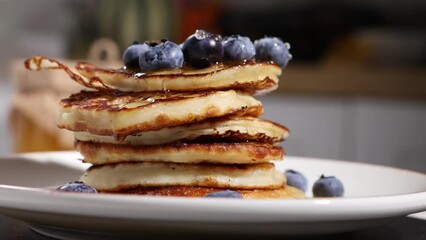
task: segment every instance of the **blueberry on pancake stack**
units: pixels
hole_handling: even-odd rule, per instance
[[[253,97],[277,89],[280,72],[290,59],[289,45],[276,38],[263,38],[252,43],[249,38],[236,35],[224,38],[198,29],[181,46],[166,40],[140,43],[136,42],[126,49],[123,55],[124,68],[118,70],[101,68],[88,63],[80,62],[75,65],[77,74],[56,60],[43,57],[32,57],[25,62],[27,68],[32,70],[49,69],[61,69],[66,71],[73,80],[91,89],[74,94],[60,102],[60,114],[58,126],[74,132],[76,147],[84,157],[84,161],[92,164],[80,180],[101,192],[152,195],[197,197],[204,196],[225,196],[229,193],[246,198],[297,198],[304,197],[302,192],[286,185],[284,174],[276,169],[271,160],[282,160],[285,149],[275,144],[288,136],[288,129],[278,124],[258,118],[263,113],[262,104]]]

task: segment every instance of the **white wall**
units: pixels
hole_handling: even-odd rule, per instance
[[[426,121],[426,104],[419,102],[406,100],[380,99],[361,97],[333,97],[281,94],[276,93],[258,98],[263,102],[265,110],[264,118],[273,120],[289,127],[291,135],[287,141],[283,143],[288,155],[293,155],[348,160],[394,166],[426,172],[426,129],[424,125]]]
[[[0,78],[0,155],[11,153],[12,149],[12,142],[10,138],[10,131],[8,127],[9,125],[9,120],[8,118],[10,106],[10,102],[13,92],[11,85],[4,80]]]

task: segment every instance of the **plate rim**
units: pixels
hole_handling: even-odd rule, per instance
[[[121,208],[111,203],[127,203],[132,207],[144,204],[157,209],[171,210],[171,206],[182,208],[181,213],[189,209],[199,211],[203,210],[214,214],[216,210],[220,218],[211,218],[196,214],[196,219],[192,216],[190,220],[203,221],[253,222],[249,219],[239,219],[226,212],[235,208],[239,211],[231,211],[231,214],[243,215],[245,211],[261,215],[256,221],[298,221],[302,222],[348,220],[361,220],[367,218],[380,218],[405,215],[426,210],[426,201],[421,203],[420,199],[426,199],[426,191],[404,194],[368,197],[300,199],[295,200],[289,199],[246,199],[242,201],[238,199],[217,199],[193,198],[146,196],[115,194],[101,194],[97,195],[62,192],[51,190],[0,184],[0,214],[2,208],[22,210],[35,210],[52,214],[59,214],[72,215],[74,209],[69,207],[61,208],[52,208],[52,202],[59,201],[63,203],[79,203],[90,202],[86,207],[96,208],[96,203],[112,204],[113,208],[109,208],[112,212],[96,214],[89,210],[86,215],[81,210],[78,215],[88,217],[118,217],[117,211]],[[359,162],[350,162],[338,160],[304,157],[286,156],[294,159],[301,158],[313,160],[331,161],[338,164],[356,164],[407,172],[411,174],[419,174],[426,179],[426,174],[404,169]],[[75,151],[62,151],[60,152],[42,152],[19,154],[15,154],[8,156],[0,156],[0,161],[7,158],[28,157],[31,161],[35,155],[39,156],[57,154],[77,155]],[[355,210],[346,210],[343,208],[349,204],[357,209],[364,206],[371,206],[373,202],[379,203],[384,201],[399,207],[386,209],[382,205],[379,212],[368,209],[363,211]],[[152,219],[152,212],[146,206],[128,217],[136,219]],[[293,209],[302,208],[315,212],[308,219]],[[47,201],[37,201],[31,205],[28,199],[49,200]],[[174,220],[182,221],[189,220],[181,217]],[[142,211],[148,211],[148,215],[141,216]],[[166,220],[162,214],[157,220]],[[261,207],[262,211],[253,211],[253,205],[255,210]],[[16,196],[12,200],[9,196]],[[268,220],[267,216],[274,216]],[[18,197],[24,197],[21,201]],[[323,207],[318,208],[319,204]]]
[[[53,190],[8,186],[0,185],[0,213],[2,208],[65,215],[76,215],[86,217],[117,218],[123,218],[117,213],[123,210],[136,210],[125,218],[136,219],[175,220],[180,221],[215,221],[219,219],[203,217],[205,214],[214,213],[221,215],[219,222],[253,222],[252,219],[237,219],[231,214],[243,215],[248,211],[256,209],[250,213],[258,215],[255,222],[280,222],[285,221],[312,222],[325,221],[375,219],[398,216],[402,216],[426,210],[426,203],[415,205],[418,199],[426,199],[426,192],[407,194],[400,196],[382,196],[369,198],[315,199],[267,199],[261,200],[247,199],[243,201],[236,199],[218,199],[167,197],[124,195],[104,194],[100,195],[59,192]],[[189,210],[202,211],[202,215],[198,214],[189,218],[175,217],[170,219],[170,215],[157,217],[153,216],[149,217],[142,213],[148,210],[152,214],[153,210],[148,208],[160,209],[163,213],[175,209],[180,209],[177,214],[183,214]],[[74,207],[64,207],[71,203],[82,203],[86,201],[90,202],[76,214]],[[13,194],[18,198],[20,194],[26,196],[27,201],[16,201],[17,199],[4,199],[4,195]],[[387,206],[398,206],[398,208],[381,206],[380,211],[372,211],[371,206],[387,201]],[[61,201],[60,208],[52,208],[52,204],[56,201]],[[35,201],[37,204],[28,204],[35,200],[51,200],[49,201]],[[108,212],[96,210],[105,210],[105,203],[108,208]],[[142,204],[145,208],[134,209]],[[305,213],[298,212],[303,207]],[[124,203],[125,208],[117,206]],[[347,210],[349,204],[353,209]],[[364,209],[365,205],[371,207]],[[84,210],[92,210],[85,213]],[[307,220],[306,215],[311,217]],[[270,218],[272,213],[274,217]]]

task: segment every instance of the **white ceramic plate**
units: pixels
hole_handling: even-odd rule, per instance
[[[295,157],[287,157],[284,162],[277,163],[277,168],[298,170],[307,175],[310,185],[322,174],[337,176],[345,185],[345,198],[334,198],[294,200],[253,200],[162,197],[123,195],[66,193],[49,190],[53,186],[57,186],[69,181],[77,180],[87,166],[79,161],[80,155],[74,152],[52,152],[10,156],[0,158],[0,213],[30,222],[35,230],[54,237],[69,236],[78,233],[93,236],[99,233],[117,234],[162,233],[176,232],[264,234],[306,234],[329,233],[347,231],[377,224],[385,220],[426,210],[426,174],[391,168],[357,163],[329,160]]]

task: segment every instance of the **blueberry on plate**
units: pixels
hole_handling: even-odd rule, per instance
[[[135,42],[124,51],[123,56],[122,55],[124,65],[128,67],[138,67],[139,65],[139,58],[142,54],[150,49],[150,47],[146,44],[145,43],[141,44],[135,41]]]
[[[342,197],[344,193],[344,187],[341,181],[335,177],[333,176],[327,176],[321,175],[321,177],[314,183],[313,188],[313,193],[314,197]]]
[[[215,35],[211,33],[207,32],[203,30],[197,30],[194,34],[188,37],[183,44],[182,49],[185,57],[185,61],[197,68],[204,68],[216,63],[222,61],[224,53],[222,43],[222,37],[219,35]]]
[[[225,191],[212,192],[205,195],[205,197],[223,198],[243,198],[243,196],[239,192],[228,190],[223,190]]]
[[[306,192],[307,188],[307,180],[305,176],[301,173],[293,170],[286,170],[284,174],[285,174],[287,180],[287,184],[290,186],[292,186]]]
[[[231,35],[233,36],[226,37],[222,42],[222,43],[224,50],[224,58],[228,60],[233,61],[243,62],[252,59],[255,55],[256,53],[254,45],[251,40],[247,37],[245,37],[237,35]]]
[[[272,61],[276,64],[284,68],[292,58],[292,56],[289,51],[290,45],[286,43],[275,37],[265,37],[254,42],[255,47],[256,51],[256,60],[261,61]]]
[[[150,71],[162,69],[173,68],[182,68],[184,60],[182,49],[176,44],[170,41],[165,40],[151,48],[147,51],[142,54],[139,59],[139,65],[142,71]]]
[[[93,188],[87,185],[80,181],[73,181],[75,182],[70,182],[63,185],[57,188],[56,190],[60,191],[73,192],[93,193],[97,193],[96,189]]]

